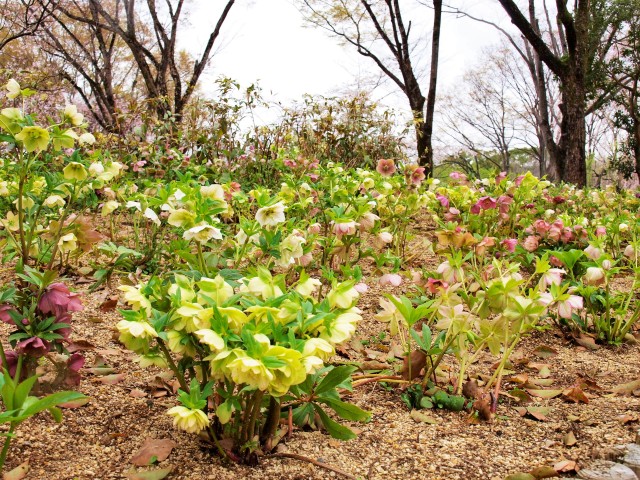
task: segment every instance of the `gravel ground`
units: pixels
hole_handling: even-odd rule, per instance
[[[593,457],[598,450],[633,441],[638,424],[640,399],[634,396],[613,396],[606,391],[616,385],[640,378],[639,347],[635,343],[593,351],[567,343],[556,331],[537,332],[526,339],[515,355],[548,364],[554,388],[565,388],[573,384],[580,374],[592,378],[603,391],[588,390],[589,403],[569,403],[558,397],[533,404],[550,408],[546,421],[521,417],[515,409],[518,405],[508,399],[499,405],[497,418],[491,423],[473,423],[467,412],[427,411],[436,423],[417,423],[401,401],[397,391],[389,391],[376,383],[359,386],[349,399],[373,414],[370,424],[351,424],[359,434],[357,439],[345,442],[332,439],[323,433],[298,431],[280,447],[280,451],[301,455],[344,471],[358,478],[379,479],[423,478],[428,479],[502,479],[508,474],[544,465],[551,466],[564,459],[576,461],[578,466]],[[170,438],[178,445],[159,467],[173,467],[169,479],[322,479],[342,476],[306,462],[289,458],[266,458],[256,467],[224,465],[193,436],[174,429],[165,411],[176,403],[168,396],[153,398],[150,387],[159,371],[143,370],[130,360],[134,357],[117,343],[114,327],[119,315],[114,312],[103,313],[97,308],[104,292],[85,296],[86,309],[74,318],[74,340],[85,340],[92,346],[85,352],[88,367],[99,357],[124,377],[112,386],[102,383],[103,377],[85,374],[79,390],[92,398],[84,407],[66,410],[64,421],[58,425],[46,414],[24,423],[19,429],[7,462],[10,469],[28,458],[31,469],[28,479],[81,480],[126,478],[132,466],[129,460],[147,438]],[[374,287],[362,299],[364,318],[357,336],[365,340],[385,329],[374,317],[379,291]],[[371,345],[364,352],[380,361],[388,357],[388,344]],[[541,344],[553,348],[558,354],[542,361],[532,351]],[[476,373],[487,372],[495,359],[487,357],[476,365]],[[563,440],[570,431],[575,437],[575,445],[567,446]],[[517,370],[533,375],[531,369],[521,366]],[[363,355],[348,347],[344,354]]]

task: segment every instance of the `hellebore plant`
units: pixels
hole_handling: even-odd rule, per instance
[[[121,342],[140,355],[140,363],[170,368],[180,383],[179,406],[168,410],[177,427],[202,436],[215,445],[221,455],[243,462],[254,458],[258,452],[270,453],[289,427],[280,425],[281,413],[289,412],[297,426],[316,425],[315,414],[319,415],[322,425],[331,435],[344,439],[353,437],[353,433],[327,416],[323,407],[333,408],[340,417],[350,420],[367,420],[370,414],[341,401],[336,388],[348,388],[352,367],[326,368],[323,363],[335,352],[335,346],[349,339],[361,317],[355,305],[358,295],[351,282],[334,285],[324,299],[317,298],[318,280],[304,275],[289,289],[282,276],[273,276],[264,266],[259,268],[243,277],[237,271],[223,270],[211,279],[198,273],[190,277],[175,274],[163,282],[157,278],[137,287],[123,286],[124,298],[133,310],[122,311],[124,319],[117,324]]]
[[[57,259],[62,267],[68,263],[69,256],[88,249],[99,239],[99,235],[90,228],[87,219],[74,213],[89,193],[114,177],[120,169],[115,162],[106,169],[88,171],[81,162],[79,150],[73,150],[73,146],[93,143],[94,139],[90,133],[77,134],[76,130],[84,128],[83,117],[73,106],[67,106],[61,115],[60,121],[45,128],[34,124],[34,117],[16,108],[5,108],[0,113],[1,139],[13,146],[2,165],[3,177],[9,179],[1,192],[0,196],[7,197],[13,204],[0,224],[3,228],[0,232],[7,240],[4,250],[4,261],[9,260],[15,256],[19,259],[18,270],[27,265],[52,269]],[[50,165],[62,159],[65,165],[61,172],[55,171]],[[33,93],[22,90],[20,94],[25,97]],[[72,153],[62,155],[61,150]]]
[[[71,328],[69,324],[73,313],[83,308],[78,296],[70,292],[63,283],[54,281],[57,273],[50,271],[40,273],[26,266],[25,273],[19,274],[24,282],[22,289],[6,288],[0,294],[0,320],[15,327],[8,339],[13,349],[8,351],[0,341],[0,357],[2,368],[0,379],[0,392],[5,409],[0,415],[0,422],[10,424],[0,457],[0,472],[3,467],[16,428],[25,420],[41,411],[48,410],[57,422],[61,421],[63,413],[56,407],[63,403],[84,398],[82,394],[69,391],[56,392],[40,399],[30,394],[38,385],[39,379],[36,370],[40,358],[45,357],[53,363],[56,371],[50,386],[56,386],[61,383],[68,386],[77,386],[80,381],[79,371],[85,361],[80,354],[65,355],[64,343],[68,338]]]

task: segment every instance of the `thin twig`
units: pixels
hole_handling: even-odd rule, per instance
[[[323,468],[341,475],[349,479],[356,480],[356,477],[340,469],[331,466],[322,462],[317,461],[311,458],[296,454],[290,453],[278,453],[271,455],[273,457],[290,458],[308,462],[321,468]]]

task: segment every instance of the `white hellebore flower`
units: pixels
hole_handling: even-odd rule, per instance
[[[86,132],[82,134],[81,134],[78,140],[80,144],[85,144],[90,145],[94,144],[96,140],[93,134],[89,133],[90,132]]]
[[[212,239],[216,239],[220,240],[223,238],[220,230],[214,227],[207,224],[196,226],[185,231],[183,235],[183,239],[190,240],[194,239],[200,243],[204,243]]]
[[[256,213],[256,219],[261,226],[274,226],[285,221],[285,214],[284,216],[285,206],[281,201],[275,204],[267,207],[263,207],[259,209]]]
[[[144,216],[158,226],[160,226],[161,222],[157,214],[152,210],[150,208],[146,208],[143,214]]]

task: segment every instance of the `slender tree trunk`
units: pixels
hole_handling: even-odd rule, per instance
[[[435,108],[438,71],[438,64],[440,44],[440,37],[442,10],[443,0],[434,0],[434,18],[432,38],[431,60],[429,90],[428,89],[425,119],[424,132],[424,150],[418,149],[418,152],[425,152],[420,157],[420,165],[425,167],[425,172],[430,178],[433,174],[433,154],[432,141],[434,114]]]
[[[633,147],[635,162],[635,169],[640,181],[640,117],[636,116],[634,119],[634,142]]]

